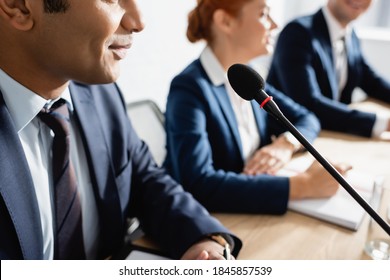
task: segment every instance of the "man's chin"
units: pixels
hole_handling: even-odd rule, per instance
[[[76,79],[72,79],[74,80],[81,83],[86,84],[108,84],[116,82],[119,77],[119,71],[115,71],[117,72],[112,72],[99,75],[90,75],[92,76]]]

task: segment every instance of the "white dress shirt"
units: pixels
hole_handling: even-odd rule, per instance
[[[0,69],[0,89],[22,144],[29,167],[34,185],[39,210],[42,229],[43,243],[43,253],[44,259],[53,259],[54,253],[54,232],[53,223],[54,215],[53,188],[51,162],[51,146],[54,135],[50,129],[36,116],[45,105],[50,107],[56,100],[46,100],[28,89],[13,79]],[[81,137],[74,120],[73,105],[68,87],[61,96],[66,100],[70,111],[71,125],[71,134],[70,157],[75,170],[81,202],[82,211],[84,242],[85,250],[87,258],[95,258],[97,251],[99,225],[96,202],[95,201],[89,174],[85,152]]]
[[[327,6],[324,6],[322,10],[327,24],[332,45],[333,51],[333,55],[335,62],[336,71],[340,71],[341,74],[339,80],[339,95],[338,99],[340,98],[341,92],[344,88],[347,82],[348,78],[348,65],[347,54],[346,50],[342,52],[341,48],[346,46],[341,46],[340,38],[345,37],[345,44],[348,45],[347,43],[351,38],[352,29],[350,25],[345,28],[342,27],[337,20],[332,14]],[[373,127],[372,134],[373,137],[379,137],[387,129],[387,125],[389,121],[388,117],[384,115],[377,114],[376,120]],[[339,65],[340,70],[336,69]]]
[[[245,162],[250,159],[253,154],[260,146],[260,136],[251,103],[241,98],[233,89],[228,81],[227,74],[213,52],[209,46],[206,46],[200,56],[200,61],[207,74],[214,86],[219,86],[224,85],[227,91],[235,116],[242,145],[243,158]],[[297,151],[301,146],[301,145],[297,139],[289,132],[282,133],[290,143],[293,144]]]
[[[351,34],[351,29],[348,25],[346,28],[343,28],[332,14],[326,5],[323,9],[323,13],[328,26],[329,33],[331,41],[333,53],[334,62],[336,73],[340,71],[338,79],[339,93],[338,99],[340,99],[340,93],[344,88],[346,84],[348,75],[348,65],[346,47],[346,42],[350,40]]]
[[[245,161],[259,148],[260,142],[260,138],[251,103],[241,98],[232,88],[227,78],[227,74],[212,51],[210,47],[207,46],[200,56],[201,63],[214,86],[224,85],[227,91],[235,116],[237,123],[242,145],[243,157]]]

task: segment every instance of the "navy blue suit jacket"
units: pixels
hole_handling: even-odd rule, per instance
[[[285,177],[278,177],[265,175],[251,176],[241,174],[244,166],[242,147],[235,115],[227,92],[224,85],[214,86],[207,75],[199,60],[196,60],[172,81],[166,108],[167,156],[165,165],[174,178],[180,182],[204,205],[211,211],[264,213],[281,214],[286,211],[289,193],[289,179]],[[318,120],[304,108],[267,85],[267,91],[274,99],[285,114],[309,140],[313,140],[317,135],[320,129]],[[253,101],[252,105],[261,139],[261,146],[271,143],[271,135],[278,135],[286,130],[280,125]]]
[[[374,123],[376,118],[374,114],[350,109],[346,104],[351,103],[351,96],[354,89],[358,87],[365,91],[369,96],[390,103],[390,83],[379,77],[367,64],[362,54],[360,44],[355,32],[352,32],[352,40],[347,40],[348,64],[348,77],[346,85],[342,92],[340,101],[334,100],[338,94],[338,87],[329,32],[322,10],[312,15],[298,18],[287,25],[280,34],[276,47],[267,80],[271,84],[316,114],[320,120],[322,128],[370,137]]]
[[[181,186],[156,165],[144,142],[139,139],[130,124],[122,97],[116,85],[88,86],[71,82],[70,88],[76,116],[84,143],[100,221],[100,231],[99,258],[104,258],[116,252],[121,247],[126,227],[126,218],[135,216],[139,218],[144,231],[158,243],[172,257],[179,258],[188,247],[207,234],[215,232],[229,232],[217,220],[208,215],[207,211],[188,193],[184,192]],[[42,233],[37,201],[29,169],[23,149],[7,108],[0,92],[0,259],[43,259]],[[241,242],[235,238],[235,255],[241,247]]]

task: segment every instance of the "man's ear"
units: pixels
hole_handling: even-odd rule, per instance
[[[224,32],[225,32],[229,33],[231,29],[232,25],[232,16],[228,14],[225,10],[221,9],[216,9],[213,15],[213,19],[215,26]]]
[[[30,4],[30,0],[0,0],[0,16],[12,26],[17,29],[21,31],[26,31],[32,28],[34,22],[32,17]],[[35,1],[37,0],[32,0]]]

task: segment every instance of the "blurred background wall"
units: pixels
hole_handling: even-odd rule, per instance
[[[186,40],[187,14],[196,5],[196,0],[138,0],[138,4],[142,12],[146,26],[143,32],[135,34],[133,46],[129,52],[127,59],[122,62],[122,73],[118,82],[125,96],[126,101],[130,102],[145,99],[152,99],[164,110],[171,79],[193,60],[198,57],[204,46],[204,43],[191,44]],[[390,79],[390,58],[388,54],[390,50],[390,0],[374,0],[368,12],[355,22],[356,29],[361,40],[366,57],[375,67],[378,71]],[[327,0],[268,0],[272,16],[281,28],[289,21],[298,16],[314,12],[324,4]],[[259,67],[266,67],[267,59],[261,58],[253,63],[259,63]]]

